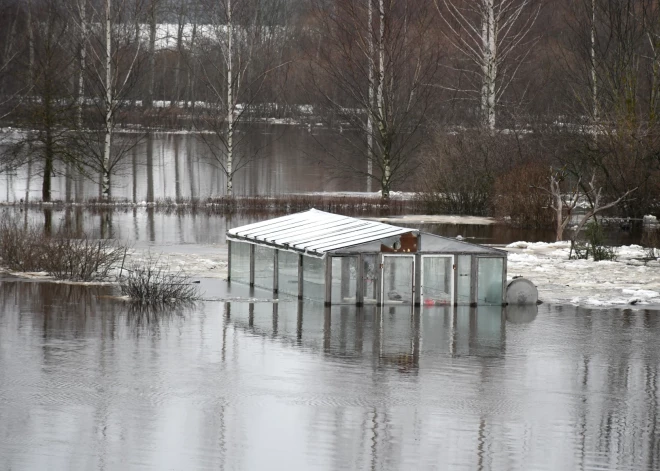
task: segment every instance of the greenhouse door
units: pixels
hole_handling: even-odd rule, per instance
[[[383,255],[382,271],[381,276],[381,304],[413,304],[414,296],[415,262],[415,255]]]
[[[450,255],[423,255],[421,258],[422,262],[421,279],[421,301],[423,305],[454,305],[454,258]]]

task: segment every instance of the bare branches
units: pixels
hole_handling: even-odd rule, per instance
[[[531,0],[470,0],[466,1],[448,0],[434,0],[435,6],[446,28],[442,32],[459,55],[473,65],[481,83],[479,84],[480,107],[483,125],[493,131],[496,125],[496,109],[506,91],[517,76],[520,66],[526,59],[536,38],[531,34],[540,12],[540,6]],[[476,92],[476,89],[456,88],[466,93]]]
[[[549,195],[552,201],[550,207],[555,213],[556,241],[563,241],[563,233],[572,219],[575,209],[581,200],[587,200],[590,208],[583,214],[575,228],[573,240],[591,218],[602,212],[616,206],[629,197],[637,188],[630,189],[613,201],[603,204],[603,198],[602,187],[596,187],[596,177],[594,173],[588,183],[583,184],[581,176],[574,182],[566,193],[561,184],[565,181],[567,175],[564,170],[552,171],[549,180],[549,188],[531,186]]]
[[[392,186],[401,182],[409,175],[412,159],[418,147],[415,137],[433,105],[436,92],[433,86],[438,68],[438,49],[429,44],[428,37],[432,30],[429,13],[430,1],[399,0],[386,2],[381,0],[347,0],[331,5],[319,1],[315,3],[315,23],[322,38],[314,55],[308,61],[310,92],[320,98],[330,127],[339,131],[340,147],[353,158],[332,159],[331,168],[343,174],[339,166],[346,172],[363,175],[379,183],[383,197],[388,198]],[[359,133],[342,133],[344,127],[361,130]]]

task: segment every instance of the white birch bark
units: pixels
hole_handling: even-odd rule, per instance
[[[29,55],[28,84],[28,93],[32,93],[32,90],[34,82],[34,69],[35,55],[34,38],[34,34],[32,20],[32,1],[30,0],[28,2],[27,16],[28,42]]]
[[[367,135],[367,192],[372,192],[373,160],[373,130],[372,109],[374,101],[374,53],[373,20],[373,9],[372,0],[366,0],[368,5],[368,27],[367,31],[368,37],[368,52],[369,56],[368,83],[369,91],[368,89],[369,105],[367,108],[367,123],[366,125]]]
[[[592,102],[593,124],[596,125],[599,120],[598,93],[598,87],[596,65],[596,7],[595,0],[591,0],[591,25],[590,50],[592,89]],[[594,125],[594,135],[598,134]]]
[[[235,105],[234,101],[233,64],[232,60],[233,48],[233,30],[231,4],[231,0],[227,0],[227,33],[228,37],[227,54],[227,132],[226,140],[227,150],[227,159],[226,163],[227,177],[226,193],[228,197],[233,197],[233,148],[234,126],[234,109]]]
[[[379,70],[377,95],[378,117],[378,124],[382,145],[382,155],[383,175],[381,187],[382,197],[386,199],[390,196],[391,165],[387,133],[387,116],[384,92],[384,85],[386,80],[385,33],[385,7],[384,0],[379,0],[379,39],[378,43],[379,53]]]
[[[112,71],[112,43],[111,45],[112,35],[111,0],[105,0],[105,70],[106,74],[105,79],[105,132],[104,149],[102,167],[102,198],[106,199],[110,199],[110,170],[111,146],[113,127],[113,94]]]
[[[150,6],[149,42],[149,74],[148,95],[145,107],[152,108],[154,100],[155,76],[155,52],[156,30],[156,0],[151,0]]]
[[[177,58],[175,70],[175,77],[174,92],[171,103],[171,107],[179,107],[180,93],[180,76],[181,62],[183,51],[183,31],[185,26],[184,11],[184,5],[182,5],[179,11],[177,27]]]
[[[497,53],[497,37],[494,0],[482,0],[482,48],[483,54],[482,67],[483,79],[481,101],[481,107],[485,127],[491,131],[495,131],[496,121],[495,107],[496,103]]]
[[[84,77],[86,70],[86,56],[87,52],[86,45],[88,24],[87,26],[86,7],[86,0],[78,0],[78,9],[80,20],[80,25],[81,33],[79,50],[80,58],[79,56],[80,63],[78,79],[78,91],[76,117],[76,123],[78,128],[82,128],[82,113],[84,102],[84,96],[85,92],[84,83]]]
[[[440,0],[434,0],[437,9],[446,26],[443,32],[455,49],[477,67],[478,81],[475,79],[474,88],[448,88],[455,91],[478,95],[482,123],[485,128],[492,131],[496,128],[496,108],[503,94],[513,81],[520,67],[531,50],[531,46],[536,40],[530,36],[541,7],[531,0],[442,0],[445,9],[440,8]],[[501,70],[507,72],[502,75]],[[507,66],[503,66],[506,60]]]

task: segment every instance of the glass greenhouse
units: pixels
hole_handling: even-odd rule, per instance
[[[496,249],[397,226],[324,212],[312,209],[307,211],[230,229],[227,233],[229,249],[229,281],[267,289],[280,293],[332,304],[503,305],[506,276],[506,252]]]

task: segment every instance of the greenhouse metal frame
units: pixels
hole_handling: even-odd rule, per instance
[[[313,209],[307,211],[230,229],[227,234],[229,249],[229,281],[271,290],[276,293],[332,304],[351,304],[478,305],[503,305],[506,277],[506,252],[496,249],[380,222],[338,215]]]

